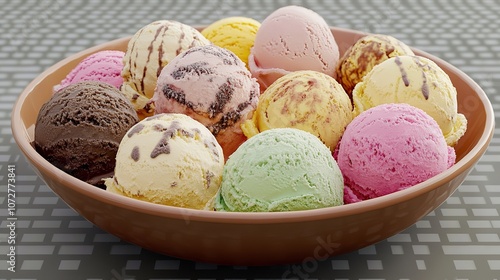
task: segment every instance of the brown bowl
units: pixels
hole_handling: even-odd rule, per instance
[[[37,173],[57,195],[84,217],[102,229],[124,240],[153,251],[176,257],[198,261],[236,265],[265,265],[300,262],[312,258],[320,260],[367,246],[387,238],[405,229],[439,206],[455,191],[484,153],[492,138],[494,127],[494,115],[492,107],[485,93],[472,79],[456,68],[442,60],[416,49],[416,54],[430,58],[447,72],[458,91],[458,110],[468,118],[468,130],[456,146],[457,162],[452,168],[424,182],[402,191],[370,200],[343,206],[303,211],[272,213],[228,213],[186,209],[154,204],[116,195],[90,185],[71,176],[56,168],[39,155],[31,145],[36,117],[42,104],[51,96],[53,86],[59,83],[72,68],[85,57],[94,52],[107,49],[125,50],[129,38],[122,38],[86,50],[66,58],[45,71],[29,84],[19,97],[12,113],[12,129],[14,138],[27,159]],[[332,28],[342,53],[359,38],[365,34],[351,30]]]

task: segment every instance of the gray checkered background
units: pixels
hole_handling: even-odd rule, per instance
[[[321,261],[311,261],[290,265],[263,267],[234,267],[186,261],[154,253],[122,241],[92,225],[71,209],[49,189],[27,164],[13,140],[10,125],[10,113],[14,102],[25,86],[45,69],[65,57],[97,44],[133,34],[144,25],[159,19],[170,19],[193,25],[205,25],[223,17],[234,16],[247,16],[261,21],[276,8],[294,3],[310,8],[323,16],[330,25],[370,32],[390,34],[413,46],[438,56],[453,64],[471,76],[487,93],[496,111],[500,106],[500,0],[464,1],[413,1],[393,0],[283,1],[245,0],[137,1],[12,1],[0,0],[0,203],[0,279],[117,279],[281,279],[287,272],[298,277],[316,279],[500,279],[500,184],[500,137],[498,132],[486,153],[460,188],[443,205],[403,232],[379,243],[360,250]],[[17,166],[17,261],[15,274],[7,270],[7,167],[10,163]]]

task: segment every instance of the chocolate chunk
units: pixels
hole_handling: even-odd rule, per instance
[[[160,124],[154,124],[153,129],[157,131],[164,132],[160,140],[153,149],[151,153],[151,158],[155,158],[161,154],[170,154],[170,147],[169,143],[170,139],[174,138],[178,132],[185,137],[194,138],[196,131],[194,133],[186,130],[182,128],[180,123],[177,121],[172,121],[169,127],[165,127]]]
[[[206,187],[208,189],[210,187],[211,179],[215,176],[214,173],[208,170],[207,170],[205,175]]]
[[[132,151],[131,154],[131,158],[136,162],[138,161],[140,157],[139,148],[138,146],[135,146]]]
[[[207,140],[204,141],[204,146],[211,151],[214,156],[215,156],[214,161],[218,161],[219,157],[220,157],[219,153],[217,149],[217,144],[215,142]]]
[[[163,136],[157,144],[153,149],[150,156],[152,157],[150,158],[155,158],[161,154],[170,154],[169,139],[171,138],[166,134],[163,135]]]
[[[133,136],[135,134],[140,132],[144,128],[144,124],[140,123],[137,124],[133,127],[132,128],[127,134],[127,135],[129,138]]]

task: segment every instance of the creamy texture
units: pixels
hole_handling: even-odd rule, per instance
[[[192,48],[173,59],[161,72],[153,100],[156,108],[156,113],[182,113],[190,116],[203,124],[214,134],[224,151],[227,158],[246,138],[240,128],[240,124],[251,116],[256,107],[260,93],[258,84],[240,59],[233,53],[223,48],[213,45]]]
[[[456,156],[453,148],[448,146],[436,121],[422,110],[407,104],[384,104],[371,108],[357,116],[347,127],[335,155],[340,169],[344,177],[346,187],[345,191],[344,202],[349,203],[378,197],[410,187],[444,171],[455,163]]]
[[[361,38],[344,53],[337,66],[336,73],[336,78],[342,85],[348,94],[351,95],[351,93],[356,84],[360,82],[366,74],[370,72],[373,67],[392,57],[404,55],[414,55],[413,51],[405,44],[399,40],[391,36],[382,34],[374,34],[370,35],[367,35]]]
[[[248,55],[249,57],[251,47],[253,47],[257,31],[260,27],[261,23],[251,18],[243,17],[227,17],[229,18],[224,18],[212,23],[200,32],[215,45],[230,50],[244,62],[247,67],[248,64]]]
[[[301,130],[290,128],[278,128],[265,131],[251,138],[241,145],[238,149],[227,161],[223,173],[223,178],[220,190],[215,199],[215,210],[220,211],[250,212],[287,211],[302,210],[341,205],[343,204],[343,179],[339,169],[328,148],[312,134]]]
[[[423,110],[436,120],[446,140],[447,144],[453,146],[465,133],[467,126],[467,121],[464,115],[457,112],[457,92],[448,75],[434,62],[426,58],[418,56],[397,56],[386,60],[373,68],[371,72],[366,75],[362,82],[358,83],[353,91],[354,115],[357,115],[366,110],[381,104],[392,103],[407,103]]]
[[[159,204],[198,209],[204,209],[214,196],[219,188],[224,161],[222,150],[215,138],[202,124],[183,114],[160,114],[144,119],[129,130],[121,142],[118,150],[114,177],[106,179],[105,183],[108,191],[120,194],[129,197]]]
[[[54,87],[54,92],[59,90],[71,84],[83,81],[101,81],[112,85],[119,89],[120,89],[124,79],[121,76],[121,72],[123,68],[123,63],[124,51],[105,50],[90,55],[81,61],[59,84]]]
[[[41,155],[55,166],[75,177],[94,185],[102,185],[101,179],[110,175],[113,171],[115,163],[115,158],[120,141],[127,131],[131,127],[139,121],[136,113],[129,101],[113,86],[107,83],[91,81],[84,81],[66,86],[51,97],[41,108],[36,121],[34,146]]]
[[[242,127],[244,134],[249,138],[260,132],[273,128],[282,128],[287,127],[300,129],[311,133],[316,136],[328,147],[333,151],[347,126],[353,119],[351,101],[339,83],[332,77],[316,71],[296,71],[283,76],[266,89],[261,96],[256,110],[251,120],[246,120]]]
[[[311,10],[297,6],[286,6],[276,10],[265,19],[256,35],[255,42],[249,57],[249,69],[258,80],[262,91],[280,77],[292,71],[305,70],[312,70],[324,73],[331,76],[335,75],[335,68],[339,59],[339,52],[337,43],[326,21],[318,14]]]
[[[184,51],[192,47],[211,44],[200,32],[192,27],[179,22],[174,21],[160,20],[151,23],[145,26],[135,33],[128,44],[126,53],[123,61],[124,67],[121,74],[124,80],[122,91],[132,103],[141,117],[154,115],[154,107],[148,100],[153,96],[158,76],[164,66],[168,64],[172,59]]]

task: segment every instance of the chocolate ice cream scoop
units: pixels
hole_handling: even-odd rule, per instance
[[[62,89],[41,107],[36,123],[34,144],[37,151],[46,159],[54,165],[73,176],[96,186],[102,186],[101,178],[110,176],[115,166],[115,157],[120,141],[130,127],[138,122],[138,117],[129,100],[116,88],[105,83],[85,81],[70,85]]]

